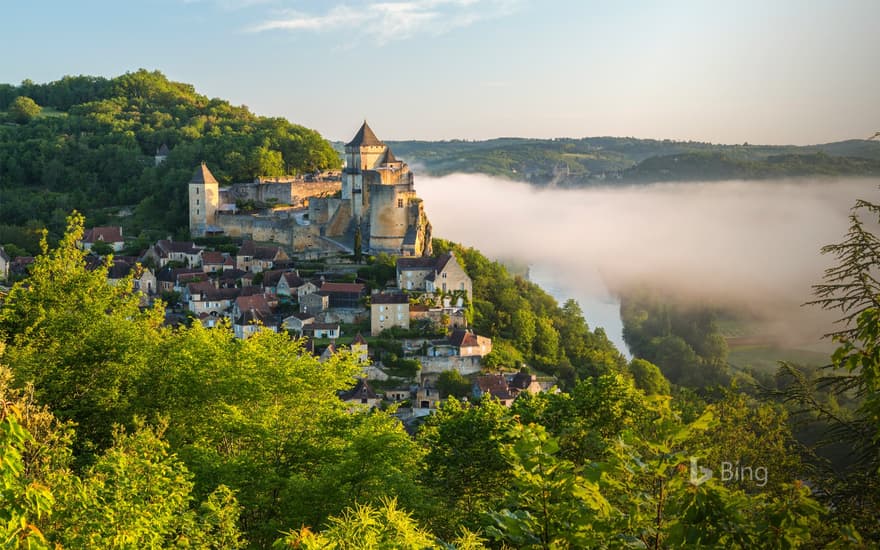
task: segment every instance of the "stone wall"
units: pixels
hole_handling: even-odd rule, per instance
[[[436,374],[450,370],[456,370],[463,375],[468,375],[477,373],[481,371],[481,362],[479,357],[461,357],[457,356],[443,357],[434,357],[421,356],[417,357],[422,366],[421,375]]]
[[[228,236],[249,238],[261,242],[273,242],[292,248],[295,252],[311,248],[323,248],[319,238],[319,230],[315,225],[300,226],[293,219],[274,217],[218,213],[216,219],[217,223]]]

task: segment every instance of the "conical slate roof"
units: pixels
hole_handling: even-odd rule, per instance
[[[385,144],[379,140],[365,120],[362,126],[352,140],[346,144],[346,147],[375,146],[384,146]]]
[[[203,161],[200,166],[196,169],[190,183],[206,184],[204,183],[218,184],[218,182],[208,168],[206,164]]]
[[[386,164],[397,162],[399,162],[389,147],[386,150],[383,159],[381,163]]]

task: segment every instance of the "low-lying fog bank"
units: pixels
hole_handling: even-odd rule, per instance
[[[709,182],[582,189],[539,189],[525,184],[478,175],[457,174],[441,178],[417,177],[417,193],[423,198],[436,235],[477,248],[491,257],[511,259],[532,265],[533,279],[550,287],[561,301],[572,296],[580,301],[590,325],[603,327],[621,348],[620,323],[615,302],[608,291],[647,282],[682,299],[740,308],[765,318],[775,336],[806,347],[829,329],[828,316],[800,305],[811,298],[811,285],[819,282],[831,259],[820,255],[821,246],[841,240],[849,224],[848,214],[856,198],[877,199],[879,179],[849,179]]]

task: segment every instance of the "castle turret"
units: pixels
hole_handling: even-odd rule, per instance
[[[204,162],[196,170],[189,184],[189,221],[191,236],[195,237],[204,236],[211,226],[216,225],[216,214],[219,204],[219,184]]]
[[[384,156],[388,147],[377,137],[365,120],[352,140],[345,145],[345,166],[342,176],[342,200],[351,200],[353,218],[359,220],[364,216],[369,206],[369,192],[364,183],[364,171],[373,170]]]

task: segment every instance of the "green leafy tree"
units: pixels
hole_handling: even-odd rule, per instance
[[[422,481],[433,499],[425,514],[434,531],[442,536],[452,536],[460,526],[473,529],[479,526],[482,514],[491,509],[505,494],[510,480],[510,469],[504,450],[511,441],[510,429],[513,422],[505,408],[496,401],[487,398],[472,406],[451,398],[444,402],[436,414],[430,416],[418,434],[418,439],[426,451],[423,461]]]
[[[512,483],[503,509],[489,513],[493,524],[486,530],[490,536],[508,545],[525,549],[577,548],[596,547],[608,539],[603,524],[613,509],[601,493],[598,484],[581,476],[579,470],[569,461],[557,458],[560,445],[539,425],[516,425],[513,429],[516,433],[511,437],[515,442],[506,449],[509,462],[512,466]]]
[[[27,446],[33,439],[31,435],[19,422],[18,417],[21,413],[18,409],[4,402],[0,411],[0,491],[0,540],[6,548],[24,548],[38,550],[51,548],[43,533],[36,525],[50,515],[54,504],[54,497],[47,486],[26,476],[24,455],[27,450]]]
[[[460,399],[468,397],[471,393],[471,384],[458,370],[449,370],[441,373],[438,378],[437,383],[437,387],[443,396],[451,396]]]
[[[23,96],[19,96],[12,101],[8,108],[8,113],[12,120],[17,123],[24,124],[29,122],[40,114],[42,109],[34,100],[29,97]]]
[[[33,382],[38,401],[45,403],[63,420],[73,420],[79,425],[77,443],[83,449],[106,447],[110,443],[113,423],[128,424],[131,420],[134,383],[145,369],[149,352],[159,337],[163,313],[160,305],[142,312],[139,296],[133,292],[130,278],[114,286],[107,282],[107,265],[91,270],[86,269],[83,252],[75,244],[82,238],[84,219],[75,213],[69,219],[68,231],[55,249],[50,251],[44,237],[42,244],[43,254],[37,257],[27,281],[14,285],[0,311],[0,332],[7,341],[6,361],[20,383]]]
[[[663,375],[657,366],[643,359],[635,358],[629,363],[629,370],[633,377],[636,387],[644,391],[648,395],[670,395],[670,386],[668,381]]]
[[[63,547],[80,548],[94,547],[111,548],[239,548],[243,545],[237,524],[239,508],[231,491],[222,485],[214,491],[198,510],[190,508],[192,485],[187,468],[169,452],[168,444],[160,439],[161,432],[142,427],[132,435],[116,432],[114,445],[81,477],[65,475],[56,481],[57,502],[52,515],[52,540]]]

